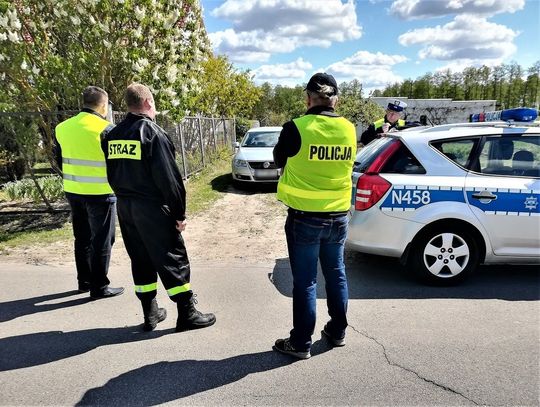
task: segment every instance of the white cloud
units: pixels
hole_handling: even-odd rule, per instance
[[[456,15],[467,14],[486,17],[501,13],[513,13],[524,8],[525,0],[427,0],[395,0],[390,7],[390,14],[394,15],[402,19],[407,20],[439,17],[449,15]]]
[[[254,79],[257,83],[269,82],[273,84],[279,84],[285,86],[294,86],[302,81],[306,76],[306,70],[312,70],[312,64],[304,60],[300,57],[295,61],[283,64],[263,65],[252,71]]]
[[[266,61],[272,53],[289,53],[302,46],[317,46],[327,48],[334,42],[341,42],[361,38],[362,30],[357,21],[354,0],[348,0],[344,3],[340,0],[324,0],[324,7],[319,7],[311,0],[227,0],[220,6],[213,10],[211,14],[215,17],[231,21],[234,28],[209,34],[214,50],[218,53],[228,55],[233,62],[253,62],[256,57],[261,61]]]
[[[447,61],[460,60],[489,60],[495,64],[500,63],[515,53],[516,47],[513,43],[514,38],[520,34],[503,25],[489,22],[484,18],[467,15],[459,15],[451,22],[442,26],[417,29],[407,32],[399,36],[399,43],[404,46],[419,45],[424,47],[417,53],[421,59],[434,59]]]
[[[387,84],[402,81],[401,77],[395,74],[392,70],[393,66],[407,61],[407,57],[400,55],[392,55],[382,54],[381,52],[373,53],[366,51],[358,51],[353,55],[341,61],[335,62],[326,68],[326,72],[335,76],[338,82],[347,81],[358,79],[362,84],[365,91],[378,87],[383,87]]]

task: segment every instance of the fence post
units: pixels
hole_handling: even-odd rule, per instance
[[[222,116],[223,123],[224,135],[224,141],[225,145],[229,144],[227,142],[227,133],[226,124],[226,120],[224,116]]]
[[[212,132],[213,138],[214,148],[215,152],[217,150],[217,146],[216,131],[215,120],[213,116],[212,115],[211,121],[212,119]]]
[[[201,147],[202,163],[203,167],[205,167],[205,156],[204,147],[202,129],[201,122],[201,118],[199,115],[198,120],[199,139],[200,149]]]
[[[182,157],[182,161],[184,173],[184,179],[187,179],[188,177],[187,160],[186,162],[185,146],[184,139],[182,127],[182,121],[176,125],[176,131],[179,136],[180,140],[181,153]]]
[[[234,146],[234,142],[236,141],[236,120],[234,116],[233,119],[233,124],[232,128],[233,126],[232,139],[232,143]]]

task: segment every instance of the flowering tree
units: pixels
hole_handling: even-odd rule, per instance
[[[201,90],[197,78],[201,76],[201,64],[210,53],[210,47],[202,21],[198,0],[0,0],[0,86],[7,91],[7,99],[17,110],[36,111],[47,111],[79,109],[81,90],[89,84],[100,86],[107,90],[113,103],[121,105],[123,91],[132,80],[145,83],[153,90],[159,109],[167,111],[173,118],[182,116],[193,108],[195,101],[194,96]],[[50,142],[51,133],[49,128],[46,137]]]

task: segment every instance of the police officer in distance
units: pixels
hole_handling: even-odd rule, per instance
[[[404,127],[406,123],[402,118],[403,112],[407,105],[405,102],[396,99],[392,102],[388,103],[385,116],[372,124],[361,134],[360,142],[365,146],[383,133],[387,133],[392,129],[396,129],[399,127]]]
[[[107,277],[112,246],[114,242],[115,234],[116,197],[108,183],[104,157],[100,143],[100,135],[104,129],[111,125],[105,118],[108,111],[108,95],[106,91],[96,86],[89,86],[83,90],[83,108],[79,114],[59,124],[55,130],[56,141],[55,146],[56,161],[62,172],[64,192],[71,208],[72,224],[75,241],[74,248],[79,292],[89,292],[92,299],[112,297],[123,293],[124,289],[108,287],[110,282]]]
[[[186,228],[186,193],[180,172],[175,161],[175,149],[166,132],[154,122],[156,112],[153,96],[147,86],[135,83],[126,88],[125,99],[129,113],[114,129],[103,132],[102,148],[105,154],[109,181],[118,198],[118,215],[123,239],[131,261],[136,294],[141,302],[144,316],[143,330],[150,331],[166,318],[166,310],[158,307],[156,299],[158,274],[171,300],[177,304],[178,314],[176,332],[206,327],[215,323],[214,314],[203,314],[196,309],[190,282],[190,265],[181,232]]]
[[[343,256],[348,224],[347,212],[350,206],[352,168],[356,154],[356,133],[354,125],[333,111],[338,99],[338,86],[333,76],[325,73],[317,73],[309,81],[305,89],[308,109],[304,116],[285,123],[274,151],[274,159],[277,166],[284,169],[278,184],[277,198],[289,207],[285,230],[293,279],[293,327],[288,338],[275,341],[274,350],[302,359],[310,358],[311,338],[316,324],[316,288],[317,264],[319,259],[326,282],[327,302],[330,319],[321,333],[335,346],[343,346],[347,324],[348,288]]]

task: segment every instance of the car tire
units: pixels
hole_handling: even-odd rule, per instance
[[[430,285],[442,285],[446,286],[460,283],[468,277],[478,266],[480,257],[478,244],[470,231],[465,227],[457,225],[453,226],[449,225],[429,229],[419,235],[413,244],[409,259],[409,266],[417,278]]]

